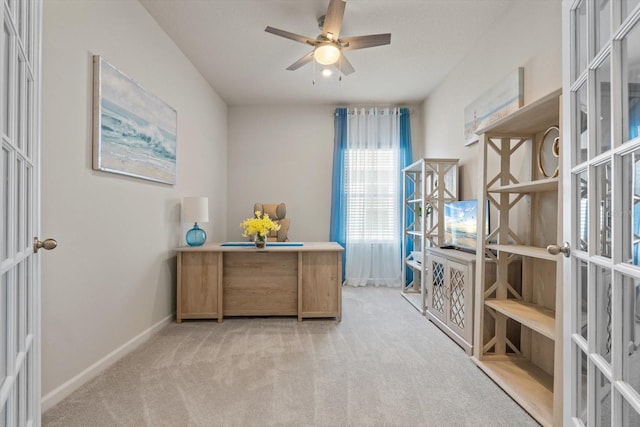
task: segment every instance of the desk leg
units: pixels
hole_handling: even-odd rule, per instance
[[[302,309],[303,311],[302,302],[302,262],[303,255],[301,251],[298,251],[298,266],[297,271],[298,269],[297,280],[297,300],[298,298],[297,307],[297,318],[298,322],[302,322]]]
[[[182,271],[182,253],[178,251],[177,256],[177,293],[176,298],[177,302],[176,307],[176,323],[180,324],[182,321],[182,306],[181,297],[182,291],[181,293]]]
[[[336,259],[337,265],[337,272],[338,294],[338,314],[337,319],[339,323],[341,321],[342,307],[342,267],[343,269],[342,262],[342,252],[336,252],[337,260]]]
[[[217,290],[217,296],[218,300],[217,309],[218,315],[217,319],[218,323],[223,323],[223,309],[224,311],[223,302],[224,297],[223,292],[223,261],[224,253],[220,252],[218,255],[218,267]]]

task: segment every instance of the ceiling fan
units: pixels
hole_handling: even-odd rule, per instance
[[[346,0],[330,0],[326,14],[317,19],[322,32],[315,39],[267,26],[265,31],[282,37],[313,46],[313,50],[289,66],[287,70],[295,70],[315,59],[320,65],[333,65],[345,75],[349,75],[355,71],[352,65],[342,53],[349,50],[360,49],[390,44],[391,37],[390,33],[339,38],[345,8]]]

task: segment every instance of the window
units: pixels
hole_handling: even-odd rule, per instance
[[[347,204],[347,219],[346,228],[347,240],[355,242],[390,242],[398,239],[399,220],[398,215],[398,150],[388,149],[347,149],[345,153],[345,189]]]

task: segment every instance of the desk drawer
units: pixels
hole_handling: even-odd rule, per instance
[[[224,316],[245,315],[297,315],[297,307],[298,254],[294,252],[270,252],[267,250],[242,253],[234,252],[224,254],[223,263],[223,312]]]

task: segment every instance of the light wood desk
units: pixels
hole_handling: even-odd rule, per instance
[[[268,246],[262,250],[251,246],[224,246],[218,243],[207,244],[200,247],[181,247],[177,249],[177,324],[184,319],[216,319],[221,323],[224,316],[247,316],[286,315],[297,316],[298,320],[315,317],[334,317],[341,320],[342,246],[333,242],[306,242],[301,246]]]

